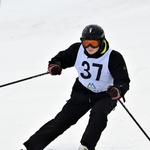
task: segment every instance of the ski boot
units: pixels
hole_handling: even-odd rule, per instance
[[[89,149],[85,146],[81,145],[80,146],[78,150],[87,150]]]

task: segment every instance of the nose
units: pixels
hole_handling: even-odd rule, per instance
[[[92,50],[93,48],[90,44],[87,48],[87,49]]]

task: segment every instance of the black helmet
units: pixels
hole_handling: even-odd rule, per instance
[[[105,38],[105,34],[104,31],[100,26],[92,24],[93,25],[89,25],[84,28],[82,34],[81,40],[85,39],[89,39],[102,40]]]

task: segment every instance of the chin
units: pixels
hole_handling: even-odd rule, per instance
[[[88,52],[88,54],[93,55],[95,53],[93,52]]]

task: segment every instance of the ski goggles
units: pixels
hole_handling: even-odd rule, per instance
[[[84,39],[86,40],[82,40],[82,43],[85,48],[89,47],[90,45],[92,48],[96,48],[99,47],[100,43],[100,41],[96,40],[88,40]]]

